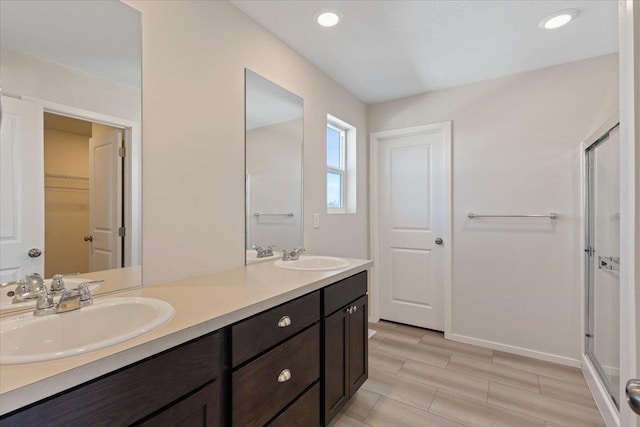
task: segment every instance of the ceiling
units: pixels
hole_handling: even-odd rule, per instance
[[[348,1],[230,0],[233,4],[266,28],[364,102],[373,103],[475,82],[615,52],[618,48],[617,1],[513,0],[494,1],[486,0],[444,1],[368,0]],[[538,27],[539,21],[547,15],[566,8],[575,8],[580,12],[575,20],[559,30],[543,30]],[[324,28],[315,23],[313,15],[316,10],[327,7],[338,9],[344,17],[336,27]]]
[[[141,88],[141,27],[140,12],[116,0],[93,0],[89,1],[63,0],[50,1],[42,0],[0,0],[0,44],[4,47],[83,71],[95,75],[132,87]]]

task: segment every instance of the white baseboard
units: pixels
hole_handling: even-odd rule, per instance
[[[582,359],[582,370],[592,395],[603,418],[607,427],[619,427],[620,425],[619,414],[617,409],[604,385],[600,379],[593,365],[587,356],[583,354]]]
[[[445,338],[451,340],[465,343],[487,348],[515,354],[569,366],[580,368],[581,364],[580,360],[538,351],[528,349],[520,347],[502,344],[491,341],[474,338],[453,333],[445,333]]]

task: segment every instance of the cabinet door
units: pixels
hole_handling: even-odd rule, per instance
[[[197,339],[105,376],[43,401],[0,419],[1,427],[41,425],[46,422],[47,427],[62,427],[100,424],[110,426],[129,425],[150,415],[205,385],[221,375],[222,367],[221,356],[222,352],[221,333],[217,332]]]
[[[367,296],[365,295],[351,304],[351,313],[347,314],[349,319],[348,323],[349,331],[349,349],[348,353],[349,367],[348,371],[349,385],[349,396],[352,396],[368,378],[368,309]]]
[[[349,350],[349,315],[345,307],[324,319],[324,405],[324,425],[328,425],[330,421],[340,410],[349,398],[349,381],[348,372]]]
[[[172,427],[177,426],[200,427],[217,427],[222,425],[221,420],[222,411],[220,397],[220,381],[216,381],[190,396],[176,403],[165,410],[142,423],[138,426],[151,427]]]

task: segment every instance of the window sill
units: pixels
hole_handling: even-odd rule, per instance
[[[356,212],[355,211],[351,211],[344,209],[328,209],[327,212],[327,214],[331,215],[336,214],[356,214]]]

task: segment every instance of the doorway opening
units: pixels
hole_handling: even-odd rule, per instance
[[[125,247],[125,181],[124,152],[126,129],[50,112],[44,112],[44,167],[45,225],[45,278],[57,274],[67,274],[84,273],[124,267],[126,258]]]

